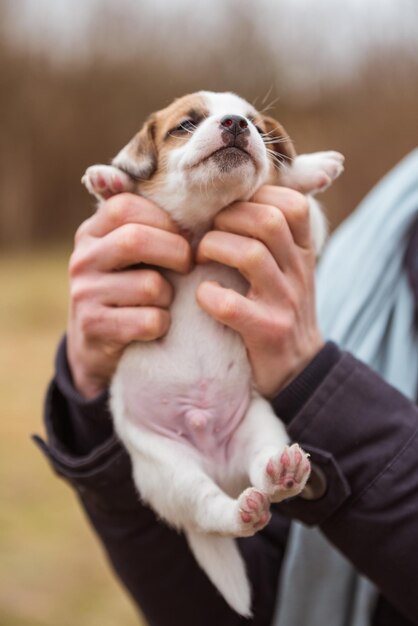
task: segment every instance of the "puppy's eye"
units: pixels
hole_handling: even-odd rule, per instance
[[[190,120],[186,120],[179,125],[176,130],[187,130],[185,131],[194,130],[196,127],[196,125],[193,120],[189,119]]]
[[[192,119],[188,119],[183,121],[177,126],[170,131],[170,134],[176,134],[189,132],[193,132],[198,124]]]
[[[256,124],[255,127],[259,134],[262,135],[264,134],[263,130],[258,126]]]

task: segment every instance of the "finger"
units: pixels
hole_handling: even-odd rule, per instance
[[[254,303],[234,290],[223,287],[214,281],[205,281],[199,285],[196,295],[197,301],[201,308],[219,322],[231,328],[244,336],[251,331],[255,324]]]
[[[226,233],[218,231],[211,231],[205,235],[198,247],[197,254],[197,263],[203,263],[214,261],[235,268],[243,275],[250,284],[255,294],[262,293],[269,295],[278,287],[285,288],[285,279],[283,274],[266,246],[258,240],[231,233]]]
[[[261,241],[265,244],[283,271],[289,271],[298,264],[298,250],[295,244],[287,221],[281,210],[274,206],[249,202],[237,202],[222,211],[215,219],[214,225],[216,229],[241,235],[247,237],[252,237]]]
[[[144,225],[132,224],[126,224],[114,230],[102,238],[93,240],[90,246],[84,252],[84,261],[92,267],[102,271],[108,271],[128,267],[135,264],[142,263],[156,265],[182,273],[186,273],[191,268],[192,255],[190,245],[182,236],[156,228]]]
[[[95,290],[96,296],[101,303],[108,306],[121,307],[148,306],[167,307],[171,304],[173,296],[173,290],[169,282],[161,276],[159,272],[147,269],[142,270],[128,271],[102,274],[96,281]]]
[[[287,221],[294,240],[297,245],[303,248],[308,249],[312,247],[311,233],[309,213],[309,205],[306,196],[292,189],[267,185],[260,188],[253,196],[252,201],[257,203],[266,204],[278,207],[284,215]]]
[[[178,232],[178,228],[165,211],[149,200],[145,198],[129,193],[123,193],[114,196],[105,202],[101,203],[96,213],[90,218],[83,223],[79,229],[78,236],[86,234],[97,237],[102,237],[119,227],[125,224],[132,223],[143,224],[171,232]]]
[[[95,311],[95,315],[91,322],[87,324],[87,333],[90,338],[95,338],[101,341],[114,343],[124,346],[134,341],[151,341],[159,338],[167,333],[170,323],[170,316],[169,312],[163,309],[155,307],[133,307],[117,308],[101,307],[100,312]]]

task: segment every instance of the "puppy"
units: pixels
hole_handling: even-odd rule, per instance
[[[172,323],[167,336],[150,343],[134,343],[125,350],[111,384],[111,407],[116,432],[130,453],[134,480],[141,497],[169,524],[184,532],[197,561],[233,609],[245,617],[251,615],[251,594],[243,562],[233,537],[250,537],[269,522],[269,504],[297,495],[303,490],[310,473],[309,459],[297,444],[289,446],[286,431],[269,404],[253,387],[250,367],[241,337],[206,314],[196,303],[196,290],[203,281],[214,280],[243,294],[249,286],[240,274],[229,267],[212,263],[197,266],[186,276],[163,272],[175,288],[175,298],[171,308]],[[237,200],[247,200],[265,183],[288,186],[308,194],[323,190],[341,173],[343,158],[338,152],[327,152],[298,156],[280,123],[260,113],[246,101],[231,93],[215,93],[202,91],[179,99],[166,108],[150,116],[142,128],[112,161],[112,165],[95,165],[88,168],[82,180],[89,191],[100,200],[123,191],[130,191],[150,199],[167,211],[195,246],[211,226],[214,216],[224,207]],[[310,197],[312,230],[316,251],[321,250],[326,234],[326,225],[318,204]]]

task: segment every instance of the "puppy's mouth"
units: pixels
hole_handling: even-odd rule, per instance
[[[195,165],[200,165],[212,159],[218,166],[222,172],[228,172],[242,165],[250,160],[250,161],[254,162],[253,158],[245,149],[235,146],[226,146],[218,149],[205,157]]]

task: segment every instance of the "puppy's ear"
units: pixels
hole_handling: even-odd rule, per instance
[[[263,119],[266,130],[266,139],[267,147],[271,152],[272,150],[277,158],[277,161],[273,156],[274,161],[281,163],[284,165],[289,164],[296,156],[296,151],[291,140],[282,125],[273,118],[267,116],[263,116]]]
[[[155,120],[152,115],[144,125],[140,132],[123,148],[113,160],[111,165],[95,165],[88,168],[82,179],[83,183],[92,194],[99,200],[105,199],[122,192],[135,192],[139,183],[150,178],[156,169],[157,155],[154,139]]]
[[[155,117],[151,116],[145,123],[142,128],[134,137],[118,154],[112,161],[112,165],[118,168],[130,176],[133,180],[138,182],[150,179],[156,170],[157,162],[157,152],[154,138],[155,130]]]

